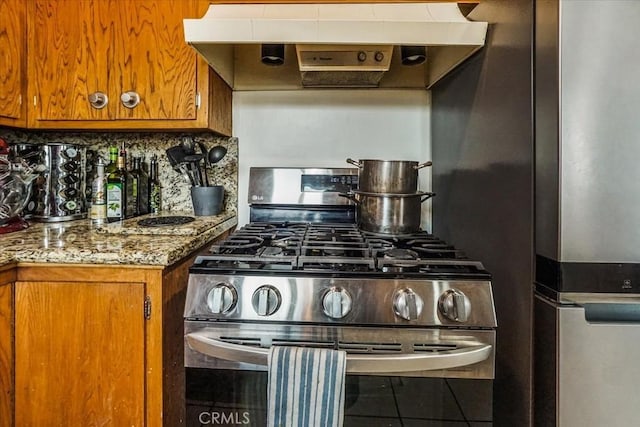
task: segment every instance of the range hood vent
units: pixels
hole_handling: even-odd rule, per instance
[[[301,89],[305,87],[370,87],[393,88],[428,88],[484,45],[488,23],[467,21],[455,3],[341,3],[337,4],[212,4],[203,18],[184,20],[186,41],[193,46],[234,90],[264,90]],[[423,64],[407,66],[402,64],[401,46],[424,47],[426,60]],[[284,59],[270,62],[281,64],[277,66],[261,63],[261,49],[262,45],[283,45]]]
[[[298,44],[296,48],[297,59],[301,77],[301,82],[304,87],[378,87],[385,72],[389,70],[394,47],[387,45],[330,45],[308,44],[304,45]]]

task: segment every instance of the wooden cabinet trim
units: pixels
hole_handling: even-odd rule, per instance
[[[149,270],[157,279],[161,281],[162,267],[147,267],[90,265],[58,264],[36,264],[26,263],[18,265],[17,276],[17,280],[24,281],[36,281],[45,280],[53,282],[61,281],[103,282],[106,280],[113,282],[146,282],[149,278]]]

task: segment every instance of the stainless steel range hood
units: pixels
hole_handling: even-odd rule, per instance
[[[301,89],[305,87],[369,87],[392,88],[428,88],[484,45],[487,28],[487,22],[472,22],[466,19],[455,3],[372,3],[342,4],[212,4],[203,18],[184,20],[185,38],[208,62],[217,73],[235,90],[262,90]],[[407,66],[402,64],[401,46],[425,46],[426,61],[418,65]],[[263,45],[284,45],[283,63],[279,66],[267,65],[261,61]]]

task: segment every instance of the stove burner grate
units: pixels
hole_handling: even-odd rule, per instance
[[[317,270],[343,272],[375,272],[375,260],[372,258],[352,258],[321,256],[300,256],[298,259],[297,266],[303,270]]]
[[[361,274],[405,274],[408,276],[422,274],[450,276],[473,276],[484,272],[483,265],[468,260],[463,253],[444,242],[425,232],[414,233],[408,237],[396,236],[374,237],[360,231],[355,224],[250,223],[238,230],[226,239],[212,246],[206,266],[215,269],[228,269],[236,271],[263,270],[286,270],[307,271],[320,274],[346,273]]]
[[[200,267],[220,269],[243,270],[293,270],[297,263],[297,256],[275,255],[263,255],[259,257],[251,255],[235,255],[231,256],[219,255],[207,255],[202,257],[198,257],[193,266]]]

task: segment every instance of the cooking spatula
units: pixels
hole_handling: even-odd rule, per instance
[[[173,146],[166,150],[167,157],[170,163],[174,170],[183,174],[188,182],[193,186],[195,185],[194,179],[187,169],[185,158],[185,153],[181,146]]]

